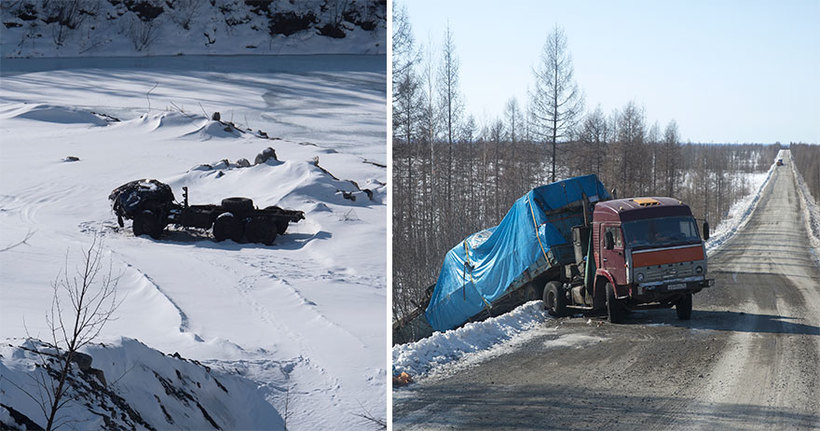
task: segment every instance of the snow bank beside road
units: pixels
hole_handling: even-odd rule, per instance
[[[414,377],[425,376],[438,367],[460,360],[469,354],[490,349],[542,324],[548,317],[541,301],[531,301],[506,314],[479,322],[468,323],[462,327],[444,332],[436,332],[431,336],[418,341],[393,347],[393,375],[405,372]]]

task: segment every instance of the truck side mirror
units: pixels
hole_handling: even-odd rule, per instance
[[[708,221],[704,221],[703,226],[703,237],[704,241],[707,241],[709,239],[710,235],[710,227]]]
[[[613,250],[614,248],[614,239],[613,235],[611,231],[609,231],[605,233],[605,248],[608,250]]]

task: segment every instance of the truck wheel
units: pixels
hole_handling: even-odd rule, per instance
[[[159,239],[163,230],[163,227],[159,220],[159,217],[150,210],[144,210],[133,217],[132,229],[135,236],[140,236],[144,234],[147,234],[155,239]]]
[[[692,293],[687,293],[676,303],[675,307],[677,316],[679,320],[688,320],[691,318],[692,306]]]
[[[277,227],[273,221],[263,217],[252,217],[245,226],[245,233],[248,241],[256,243],[261,243],[269,246],[272,245],[277,235]]]
[[[547,283],[543,292],[543,300],[550,315],[557,317],[563,317],[567,315],[566,298],[563,287],[560,282],[552,281]]]
[[[226,198],[221,201],[221,205],[225,210],[234,214],[239,215],[249,213],[253,211],[254,209],[253,201],[251,199],[242,197],[229,197],[231,198]]]
[[[242,224],[230,211],[219,215],[214,222],[213,229],[213,234],[216,241],[220,242],[226,239],[231,239],[236,242],[240,242],[244,233]]]
[[[608,318],[611,323],[619,323],[623,322],[625,315],[625,308],[621,301],[616,298],[615,290],[611,283],[607,282],[606,287],[607,302]]]

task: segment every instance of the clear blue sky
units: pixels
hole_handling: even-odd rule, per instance
[[[567,1],[397,0],[406,7],[418,44],[440,46],[448,20],[453,33],[460,65],[461,90],[469,112],[482,122],[501,116],[506,101],[514,95],[522,106],[526,103],[528,86],[532,86],[532,68],[538,59],[549,31],[557,24],[565,30],[575,70],[575,79],[585,94],[588,111],[600,105],[607,114],[633,100],[645,108],[647,127],[658,120],[662,131],[671,118],[677,121],[682,139],[697,142],[781,142],[798,141],[820,143],[820,0],[750,1]]]

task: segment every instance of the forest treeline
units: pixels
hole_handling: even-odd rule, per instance
[[[810,192],[817,203],[820,203],[820,146],[801,143],[791,143],[790,148],[793,162],[796,166],[803,178]]]
[[[747,173],[765,172],[772,164],[781,146],[757,144],[731,145],[683,143],[675,120],[663,125],[648,121],[644,108],[631,101],[607,115],[599,108],[585,111],[583,97],[572,77],[572,69],[564,32],[557,26],[549,35],[534,75],[535,84],[527,102],[521,104],[513,97],[506,103],[502,117],[480,124],[465,111],[458,85],[459,71],[453,33],[446,28],[439,56],[427,54],[415,46],[409,21],[401,5],[395,5],[393,23],[393,314],[396,319],[424,302],[426,288],[435,282],[445,254],[468,235],[498,224],[513,202],[532,188],[576,175],[597,174],[608,189],[615,189],[618,197],[647,196],[675,196],[690,205],[696,218],[709,221],[714,227],[724,218],[735,201],[752,192]]]

